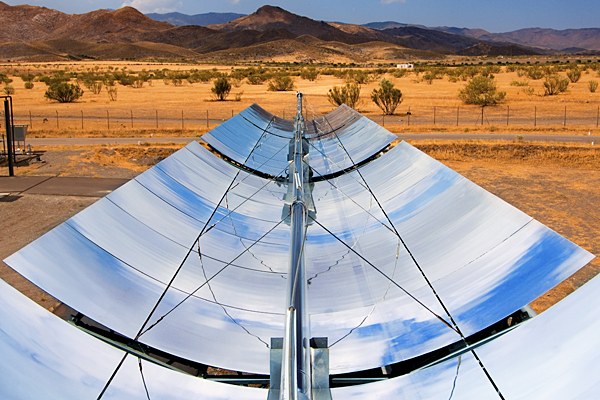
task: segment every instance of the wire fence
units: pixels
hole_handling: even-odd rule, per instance
[[[363,114],[382,126],[393,126],[408,127],[412,126],[453,127],[492,126],[497,127],[569,127],[598,128],[600,124],[600,106],[542,106],[520,107],[501,106],[487,107],[465,106],[404,106],[397,109],[395,115],[389,116],[373,113]],[[205,131],[211,129],[237,114],[240,110],[163,110],[157,109],[94,111],[75,110],[47,112],[22,112],[14,115],[15,124],[28,125],[29,132],[38,130],[51,131],[73,130],[82,131],[112,131],[157,130]],[[277,116],[290,119],[294,114],[293,109],[277,112]],[[320,116],[309,110],[307,118],[315,118]]]

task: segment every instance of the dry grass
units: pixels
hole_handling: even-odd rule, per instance
[[[252,86],[244,80],[234,85],[230,98],[240,95],[240,101],[212,101],[211,91],[212,83],[185,83],[181,86],[174,86],[157,79],[141,88],[118,86],[118,101],[110,101],[105,90],[96,96],[87,90],[78,103],[60,104],[44,100],[45,84],[37,82],[32,90],[25,90],[20,78],[14,77],[15,97],[15,113],[19,123],[33,124],[30,134],[37,136],[132,136],[150,133],[161,135],[198,135],[256,102],[276,115],[292,118],[295,108],[295,92],[272,92],[267,90],[267,83]],[[436,79],[430,85],[414,72],[400,78],[378,75],[372,70],[371,81],[362,86],[359,111],[381,123],[381,111],[369,100],[369,95],[383,77],[389,79],[403,91],[404,99],[398,110],[401,115],[410,109],[413,114],[412,125],[407,126],[407,119],[397,116],[386,121],[386,128],[396,132],[419,132],[428,131],[449,132],[480,131],[537,132],[543,128],[543,134],[573,132],[599,132],[596,126],[596,115],[600,102],[600,93],[590,93],[586,87],[591,79],[599,79],[596,72],[588,70],[576,84],[570,84],[568,92],[557,96],[543,97],[543,80],[528,80],[528,86],[535,94],[526,94],[522,87],[512,86],[510,82],[527,80],[513,72],[502,72],[495,74],[499,89],[507,92],[507,102],[499,107],[486,109],[486,121],[481,125],[479,108],[462,106],[457,94],[466,82],[450,82],[448,78]],[[207,65],[124,63],[100,63],[81,62],[46,65],[23,64],[0,67],[0,71],[49,71],[53,69],[67,69],[71,71],[106,70],[112,66],[134,71],[158,69],[180,70],[217,68],[220,72],[230,72],[232,67]],[[305,94],[306,110],[309,118],[327,113],[334,108],[326,99],[329,88],[345,83],[343,79],[321,74],[315,82],[294,77],[295,88]],[[455,109],[460,106],[460,124],[456,127]],[[565,128],[562,116],[566,105],[569,116]],[[508,127],[504,122],[508,107],[512,121]],[[433,106],[439,107],[436,125],[433,121]],[[534,127],[534,108],[536,108],[538,127]],[[209,115],[208,128],[206,121],[207,111]],[[587,119],[579,123],[580,116]],[[158,112],[158,128],[155,120]],[[184,123],[182,128],[182,111]]]

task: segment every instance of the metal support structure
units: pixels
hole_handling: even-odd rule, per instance
[[[8,166],[9,172],[9,176],[14,176],[14,142],[13,127],[12,96],[2,96],[4,99],[4,108],[5,120],[6,134],[7,146],[6,144],[7,152]]]
[[[307,182],[305,174],[304,153],[305,148],[304,141],[305,124],[302,113],[302,93],[297,93],[297,114],[295,120],[293,143],[290,143],[290,164],[288,181],[293,193],[290,221],[291,236],[290,249],[290,267],[288,276],[287,309],[281,373],[281,399],[309,399],[311,392],[311,367],[309,341],[310,336],[309,325],[306,303],[306,280],[304,268],[304,246],[307,217],[307,210],[304,199],[304,189]]]
[[[309,149],[305,134],[306,129],[303,114],[302,93],[297,93],[297,112],[294,123],[294,137],[290,140],[288,155],[288,190],[284,199],[286,208],[282,214],[290,217],[285,220],[289,223],[291,233],[287,297],[286,298],[286,317],[284,338],[271,338],[270,388],[268,400],[332,400],[329,385],[329,362],[327,344],[327,338],[311,339],[307,302],[307,283],[304,260],[304,247],[309,217],[316,218],[316,212],[312,198],[311,172],[306,159]]]

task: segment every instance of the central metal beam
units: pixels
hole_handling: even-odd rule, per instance
[[[288,287],[287,300],[286,328],[284,337],[281,385],[281,399],[311,399],[311,367],[310,334],[306,298],[307,284],[304,265],[304,248],[307,220],[307,209],[305,201],[305,187],[307,183],[308,173],[304,160],[306,147],[304,143],[305,123],[302,114],[302,93],[297,93],[297,114],[295,118],[293,143],[290,143],[290,166],[288,178],[293,194],[292,203],[290,209],[290,225],[291,229],[289,283]]]

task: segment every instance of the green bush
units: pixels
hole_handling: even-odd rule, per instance
[[[340,87],[336,86],[330,89],[327,96],[329,101],[332,105],[339,106],[345,104],[352,108],[356,108],[359,101],[360,95],[360,85],[353,83],[348,83],[345,85]]]
[[[595,93],[598,87],[598,81],[592,80],[591,79],[588,83],[588,88],[591,93]]]
[[[505,100],[506,92],[498,91],[496,85],[494,78],[490,76],[479,75],[472,78],[459,93],[459,98],[466,104],[479,105],[483,107],[497,104]]]
[[[299,76],[303,79],[311,81],[315,81],[318,77],[318,70],[314,67],[311,67],[307,68],[303,68]]]
[[[75,101],[81,97],[84,93],[82,89],[77,85],[64,82],[58,82],[50,85],[48,89],[45,94],[46,99],[57,101],[61,103],[70,103]]]
[[[222,77],[217,78],[214,82],[213,88],[210,89],[214,97],[217,101],[224,101],[230,93],[232,87],[229,81],[226,77],[222,76]]]
[[[373,89],[371,96],[372,101],[380,108],[385,115],[393,115],[397,107],[402,101],[402,94],[401,90],[394,87],[393,83],[388,80],[384,79],[380,83],[379,89]]]
[[[567,76],[569,80],[573,83],[574,83],[578,82],[581,77],[582,74],[581,69],[580,69],[576,66],[567,71]]]
[[[559,94],[566,91],[569,84],[569,80],[556,74],[546,76],[544,83],[544,96],[551,96]]]
[[[268,85],[268,91],[290,91],[294,89],[294,84],[293,80],[290,76],[286,75],[280,75],[273,77],[270,81]]]
[[[24,84],[24,88],[27,89],[33,89],[34,85],[32,81],[25,81]]]

